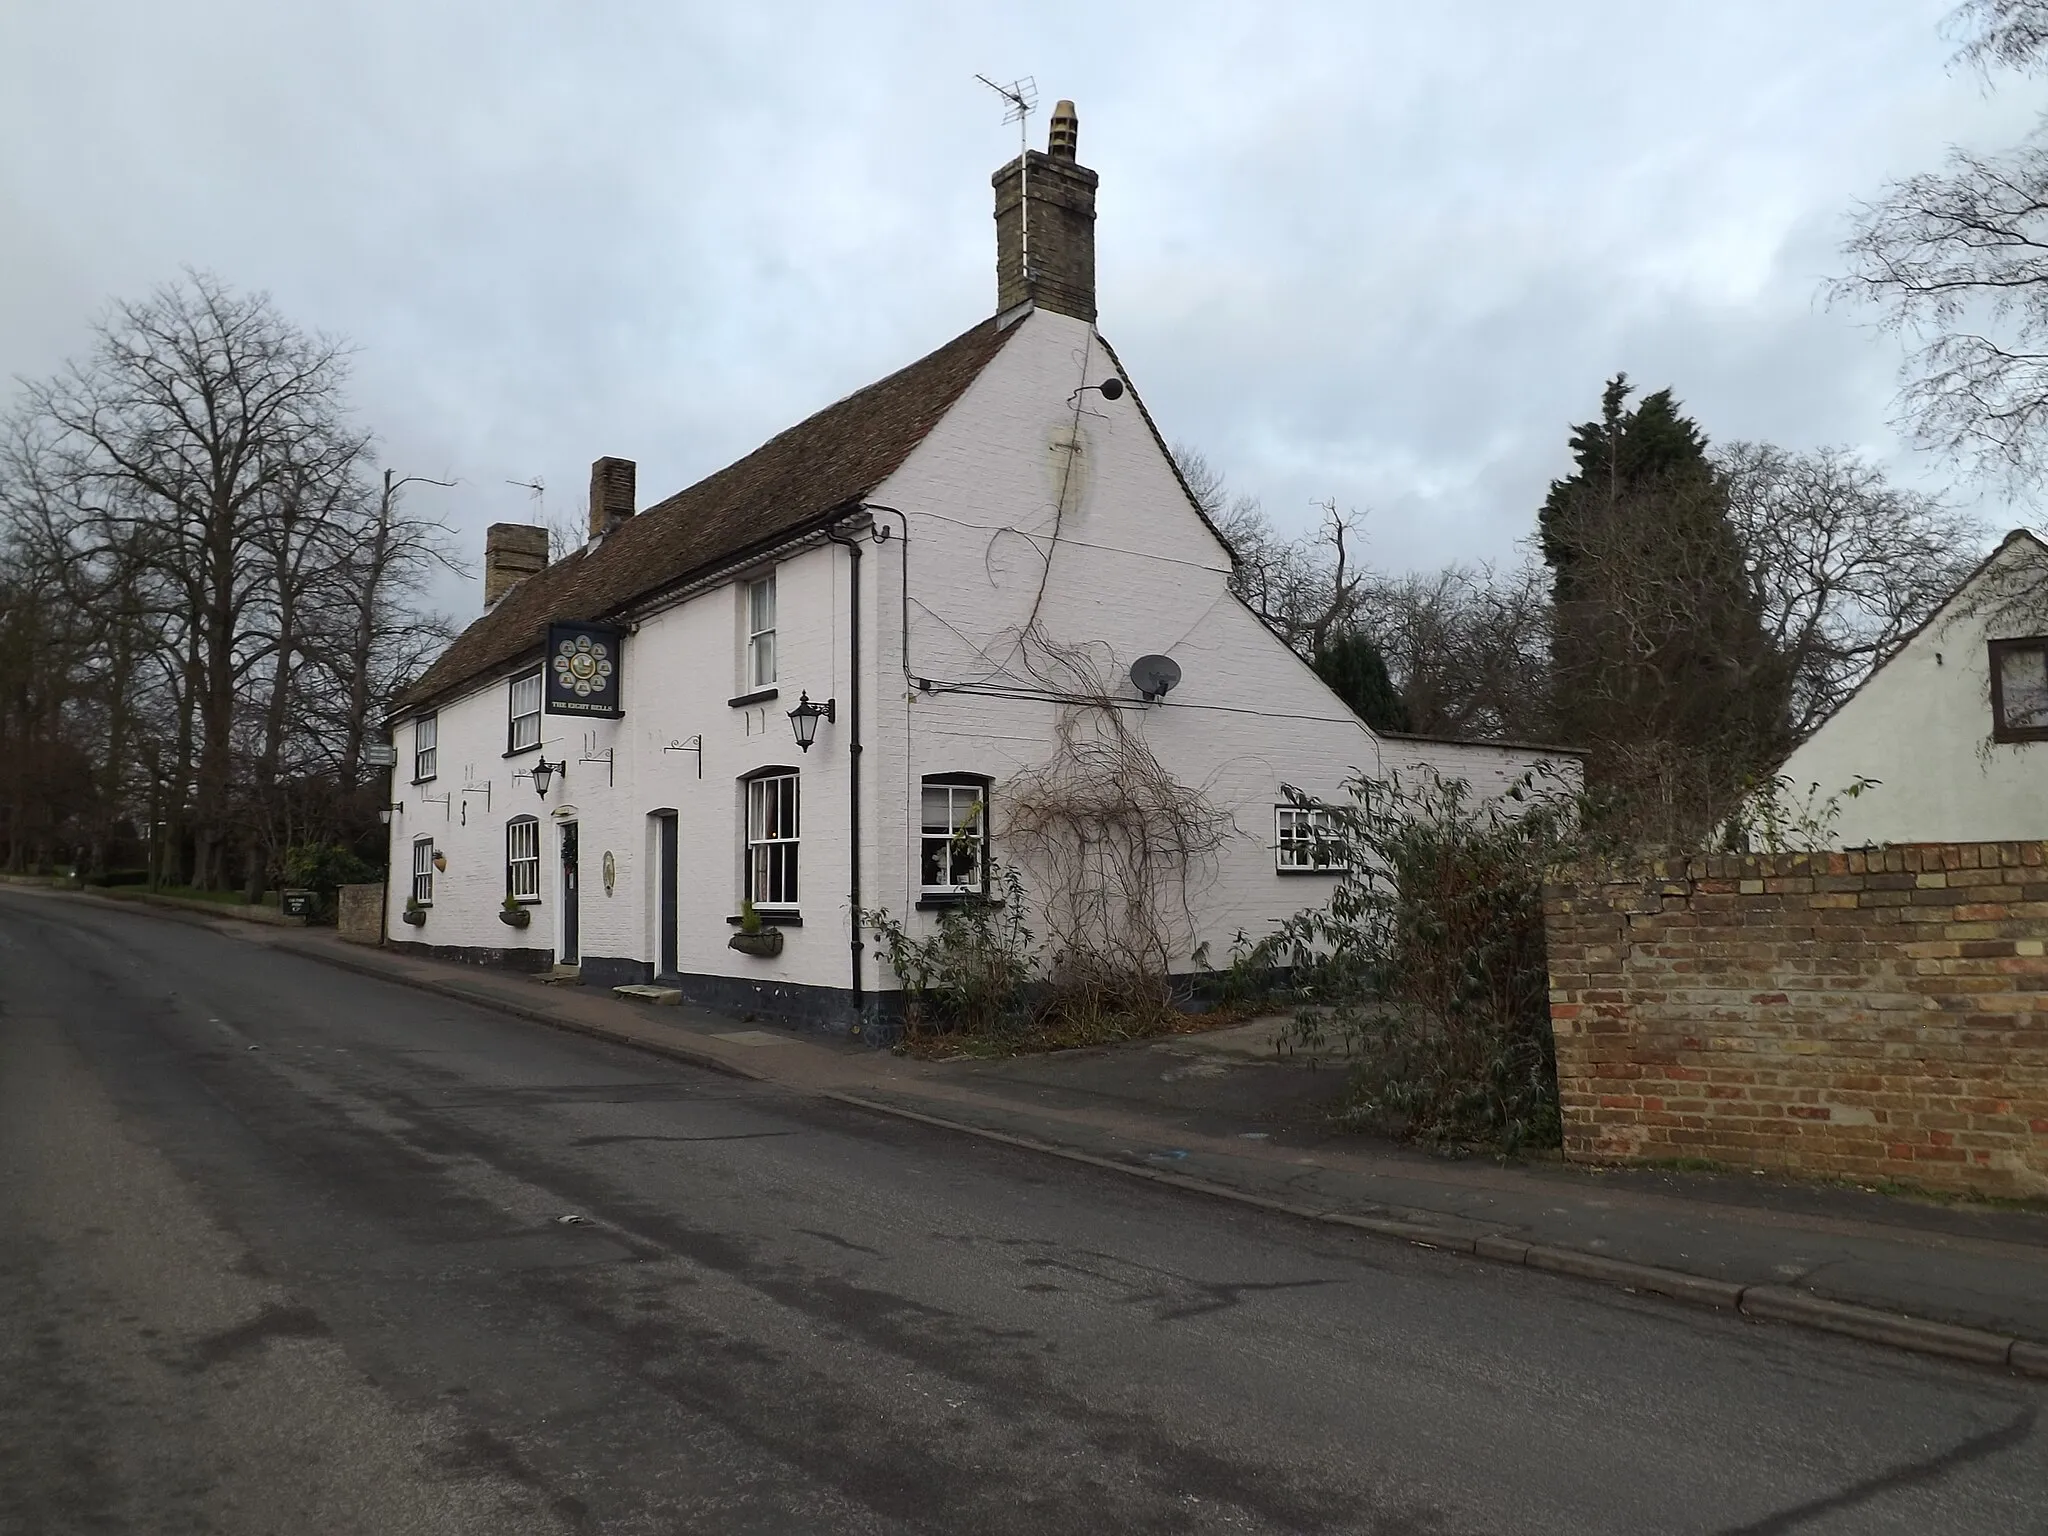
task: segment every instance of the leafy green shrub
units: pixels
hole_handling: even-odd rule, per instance
[[[918,938],[885,910],[862,911],[858,919],[883,942],[891,968],[903,986],[906,1034],[958,1032],[992,1036],[1019,1033],[1030,1024],[1033,1015],[1031,987],[1041,948],[1028,922],[1028,906],[1021,878],[1015,868],[989,859],[990,895],[969,895],[939,912],[936,933]]]
[[[1835,827],[1846,799],[1854,800],[1882,782],[1860,774],[1844,787],[1822,798],[1819,782],[1810,782],[1802,795],[1791,776],[1781,774],[1756,781],[1723,828],[1723,841],[1732,851],[1776,853],[1817,851],[1835,846]]]
[[[1349,803],[1322,804],[1288,790],[1292,802],[1318,811],[1318,862],[1346,867],[1327,904],[1293,916],[1253,951],[1253,962],[1284,973],[1297,1010],[1294,1030],[1309,1047],[1341,1038],[1358,1057],[1347,1116],[1357,1124],[1439,1144],[1487,1143],[1504,1151],[1557,1144],[1561,1133],[1540,892],[1547,869],[1578,851],[1578,796],[1545,769],[1528,774],[1498,800],[1480,800],[1466,783],[1425,772],[1409,779],[1355,777],[1343,786]]]

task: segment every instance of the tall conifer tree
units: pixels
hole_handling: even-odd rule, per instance
[[[1589,749],[1591,776],[1658,811],[1655,835],[1672,839],[1702,835],[1729,807],[1746,779],[1769,765],[1786,746],[1787,672],[1760,623],[1760,607],[1729,512],[1725,488],[1707,457],[1705,437],[1665,388],[1646,396],[1631,410],[1625,374],[1605,386],[1600,419],[1577,426],[1571,440],[1577,472],[1551,486],[1539,518],[1542,553],[1554,579],[1553,716],[1558,734]]]

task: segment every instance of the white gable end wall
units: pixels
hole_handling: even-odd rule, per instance
[[[1182,667],[1182,683],[1161,703],[1122,715],[1180,783],[1201,789],[1230,819],[1233,835],[1190,890],[1192,939],[1174,965],[1194,970],[1194,947],[1205,943],[1208,963],[1223,964],[1239,929],[1254,936],[1328,894],[1333,877],[1276,873],[1274,813],[1285,785],[1333,799],[1355,771],[1381,776],[1395,766],[1380,740],[1228,591],[1229,555],[1195,511],[1131,394],[1113,402],[1086,388],[1077,422],[1072,392],[1116,375],[1115,366],[1087,323],[1039,311],[876,497],[908,516],[908,672],[939,685],[927,692],[904,680],[901,604],[905,549],[885,549],[879,572],[891,621],[874,752],[879,781],[903,786],[879,853],[874,903],[900,913],[917,902],[917,790],[922,775],[972,771],[996,780],[993,834],[1002,857],[1003,782],[1051,756],[1062,707],[1041,698],[990,697],[1004,687],[1071,686],[1038,646],[1017,643],[1036,606],[1037,627],[1055,646],[1080,653],[1104,689],[1136,704],[1127,669],[1140,654],[1167,653]],[[1402,742],[1392,756],[1489,781],[1505,759],[1526,767],[1534,754]]]
[[[2048,743],[1997,743],[1992,740],[1988,641],[2030,633],[2025,624],[1992,619],[1999,606],[1985,594],[2010,578],[2018,562],[2041,563],[2040,547],[2022,539],[2008,544],[1926,627],[1871,676],[1847,702],[1787,758],[1779,772],[1792,781],[1794,801],[1801,801],[1815,784],[1822,801],[1864,776],[1881,782],[1855,798],[1843,797],[1830,841],[1843,848],[1882,843],[2027,840],[2048,837]]]
[[[1193,508],[1131,394],[1113,402],[1076,387],[1117,376],[1092,326],[1042,311],[1020,320],[1017,334],[873,498],[884,540],[862,538],[858,562],[845,547],[814,543],[776,560],[778,669],[775,697],[742,704],[740,586],[729,580],[641,618],[624,640],[624,719],[604,722],[543,715],[540,748],[506,755],[507,679],[498,676],[438,710],[440,772],[434,785],[409,786],[413,725],[399,727],[401,812],[393,816],[388,934],[455,957],[545,965],[561,951],[561,825],[576,823],[580,866],[580,957],[585,982],[610,985],[654,976],[662,953],[658,816],[673,813],[678,831],[677,973],[688,997],[738,1010],[845,1023],[854,976],[855,851],[850,818],[854,680],[850,579],[860,579],[860,904],[919,922],[920,788],[926,774],[976,774],[995,782],[991,830],[1004,856],[1004,784],[1051,759],[1068,707],[1044,695],[1078,680],[1045,667],[1043,645],[1017,646],[1027,621],[1129,708],[1119,716],[1180,783],[1199,789],[1229,820],[1225,847],[1191,874],[1186,927],[1170,960],[1182,972],[1227,963],[1232,942],[1327,898],[1335,877],[1276,872],[1274,813],[1286,785],[1332,799],[1355,772],[1383,776],[1425,764],[1497,794],[1541,754],[1376,737],[1228,591],[1229,555]],[[802,786],[799,923],[783,923],[783,953],[757,958],[728,948],[741,891],[743,777],[779,765],[797,768]],[[541,821],[541,895],[524,930],[501,924],[508,819],[530,813]],[[446,859],[425,924],[404,926],[411,840],[430,834]],[[1176,659],[1183,681],[1162,703],[1144,705],[1126,679],[1131,660],[1154,651]],[[802,692],[837,709],[808,754],[797,751],[787,715]],[[864,992],[895,989],[882,956],[869,944],[858,960]],[[541,755],[568,768],[542,801],[522,773]]]

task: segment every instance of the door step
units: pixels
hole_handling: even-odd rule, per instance
[[[556,964],[547,973],[536,973],[533,979],[544,985],[580,985],[580,966]]]
[[[679,989],[650,984],[630,984],[613,987],[614,995],[623,999],[661,1005],[679,1005],[682,1001],[682,995]]]

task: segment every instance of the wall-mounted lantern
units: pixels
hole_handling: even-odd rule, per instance
[[[397,802],[378,807],[379,822],[387,826],[391,823],[393,812],[403,813],[404,807],[404,802]]]
[[[551,764],[543,758],[536,760],[531,770],[531,775],[537,794],[544,800],[548,793],[555,775],[560,773],[566,782],[566,760]]]
[[[835,720],[836,700],[829,699],[821,704],[813,703],[804,691],[798,705],[788,712],[796,742],[802,751],[808,752],[816,738],[818,722],[821,718],[828,721]]]

